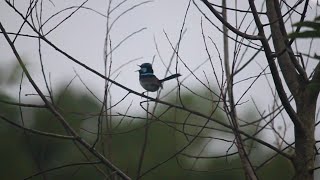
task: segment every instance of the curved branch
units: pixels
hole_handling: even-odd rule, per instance
[[[244,38],[254,40],[261,40],[262,38],[262,37],[258,35],[259,36],[255,35],[250,35],[242,32],[237,29],[230,24],[221,16],[219,12],[212,7],[211,3],[210,3],[206,0],[201,0],[209,9],[219,20],[220,22],[233,32],[238,35]]]
[[[51,112],[61,123],[66,129],[75,139],[75,141],[79,142],[82,145],[104,164],[114,171],[116,171],[118,175],[124,179],[130,180],[131,178],[129,177],[117,167],[113,164],[101,154],[97,151],[95,149],[91,148],[91,145],[84,140],[68,123],[60,113],[55,109],[54,105],[50,103],[37,85],[33,80],[29,72],[23,62],[20,56],[11,40],[6,32],[6,31],[2,25],[1,21],[0,24],[0,29],[2,32],[6,40],[10,46],[20,65],[29,81],[37,92],[48,108]],[[40,33],[38,32],[40,36]]]
[[[302,68],[297,62],[297,61],[293,54],[291,47],[286,45],[289,43],[286,38],[287,34],[285,28],[284,23],[281,17],[280,5],[277,1],[269,0],[266,4],[268,14],[267,15],[270,22],[275,22],[270,24],[271,31],[275,52],[278,56],[277,55],[279,65],[287,85],[295,99],[299,93],[300,87],[300,83],[303,77],[307,78],[305,71]],[[296,72],[297,69],[301,76]]]

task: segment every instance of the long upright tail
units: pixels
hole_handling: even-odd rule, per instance
[[[158,81],[162,82],[161,83],[165,81],[167,81],[178,77],[182,75],[178,73],[179,74],[174,74]]]

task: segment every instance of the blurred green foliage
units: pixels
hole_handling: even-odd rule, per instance
[[[182,153],[197,155],[201,153],[212,156],[226,154],[225,150],[221,153],[221,145],[224,141],[198,137],[194,140],[192,134],[198,134],[204,137],[218,137],[232,140],[232,136],[227,130],[216,123],[210,122],[203,118],[198,117],[179,110],[171,109],[167,111],[165,106],[159,104],[156,113],[160,119],[148,120],[148,137],[144,160],[142,166],[142,173],[162,163],[164,163],[145,175],[141,179],[186,179],[217,179],[240,180],[244,178],[238,156],[234,155],[227,158],[212,158],[198,159],[175,154],[190,142],[193,142]],[[86,162],[88,158],[95,161],[91,154],[80,145],[70,140],[61,139],[33,134],[11,125],[0,118],[0,160],[0,179],[7,180],[19,180],[30,176],[40,171],[73,163]],[[111,161],[131,177],[136,178],[137,169],[144,138],[146,119],[113,117],[113,127],[117,127],[112,132],[112,136],[103,136],[100,142],[96,148],[102,152],[111,153]],[[66,90],[62,87],[55,95],[55,105],[64,116],[72,127],[85,139],[91,143],[95,140],[95,134],[89,131],[95,131],[98,117],[102,106],[92,97],[73,89]],[[55,117],[46,109],[22,107],[23,121],[27,128],[48,132],[67,135],[63,127]],[[84,165],[72,166],[54,170],[29,179],[51,179],[55,180],[72,179],[81,180],[105,178],[96,167],[108,173],[108,170],[101,164],[95,166],[91,165]],[[213,114],[209,114],[217,105],[210,100],[211,94],[207,92],[200,92],[204,98],[190,94],[184,94],[181,98],[184,105],[225,122],[225,118],[219,109]],[[278,156],[258,170],[261,179],[291,179],[293,172],[288,161]],[[22,119],[20,115],[20,109],[16,106],[0,103],[0,115],[15,123],[22,124]],[[250,156],[257,164],[273,154],[261,152],[258,144],[252,143],[253,150]],[[0,99],[13,102],[14,100],[0,90]],[[222,129],[222,131],[202,130],[201,126],[205,125],[209,127]],[[139,117],[145,118],[146,114],[132,114]],[[170,97],[166,100],[174,103],[174,98]],[[247,133],[254,130],[247,129]],[[191,168],[199,170],[194,172]],[[109,143],[104,142],[109,138]],[[247,144],[252,144],[249,140]],[[121,125],[117,126],[120,121]],[[215,146],[219,149],[215,150]]]
[[[313,20],[315,21],[309,21],[299,22],[292,25],[300,28],[304,28],[304,31],[296,32],[291,33],[289,36],[291,38],[319,38],[320,36],[320,16],[317,17]]]
[[[320,16],[316,16],[318,17],[315,17],[314,21],[309,21],[299,22],[292,25],[295,26],[298,28],[303,28],[303,31],[295,32],[290,33],[288,36],[290,38],[303,38],[301,39],[309,38],[320,38]],[[320,60],[320,56],[315,53],[314,52],[314,56],[310,56],[313,58],[317,60]]]

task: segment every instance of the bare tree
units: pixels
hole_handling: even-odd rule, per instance
[[[313,61],[311,54],[313,40],[307,41],[311,46],[301,48],[297,39],[288,37],[288,33],[292,32],[292,23],[305,21],[310,4],[308,0],[292,2],[269,0],[259,3],[259,11],[257,1],[248,0],[248,4],[238,6],[238,1],[230,2],[223,0],[218,4],[204,0],[189,0],[185,2],[186,6],[179,28],[179,36],[177,42],[173,42],[167,32],[163,30],[166,41],[172,52],[169,61],[164,59],[155,37],[154,40],[156,52],[153,61],[160,60],[166,69],[165,75],[182,70],[185,74],[176,82],[176,86],[170,91],[159,90],[155,98],[148,93],[140,93],[117,81],[120,69],[141,58],[131,58],[118,68],[114,68],[114,55],[122,45],[133,37],[147,28],[143,27],[126,35],[115,43],[113,37],[115,25],[125,15],[151,2],[144,0],[131,5],[127,0],[118,1],[108,0],[104,14],[87,6],[88,0],[84,1],[79,5],[65,7],[51,14],[45,19],[46,10],[44,3],[50,3],[55,7],[55,1],[30,1],[25,9],[20,9],[14,0],[6,0],[4,4],[13,11],[22,20],[17,32],[12,32],[4,25],[5,19],[0,19],[0,27],[1,33],[23,71],[20,84],[20,90],[25,76],[36,92],[36,96],[40,97],[42,105],[30,104],[21,102],[21,90],[19,94],[19,103],[0,99],[1,103],[19,107],[21,123],[16,123],[0,113],[0,119],[22,130],[27,138],[29,133],[72,142],[72,146],[76,148],[84,161],[43,170],[39,164],[37,171],[25,179],[41,175],[45,180],[47,172],[70,167],[91,166],[106,179],[142,179],[155,170],[173,160],[184,170],[203,173],[220,171],[222,169],[200,165],[213,159],[223,160],[227,165],[229,158],[239,157],[240,168],[233,166],[225,170],[230,171],[240,169],[246,179],[260,179],[259,170],[280,156],[289,161],[294,168],[293,179],[309,180],[314,179],[315,160],[319,150],[316,145],[315,129],[317,125],[317,100],[319,92],[320,66],[318,61]],[[75,78],[79,79],[85,88],[99,104],[99,112],[69,112],[61,107],[53,92],[50,78],[43,61],[43,44],[51,48],[70,62],[75,64],[104,82],[102,97],[93,92],[75,69],[75,76],[65,88],[67,90]],[[63,50],[50,39],[49,35],[58,29],[73,16],[82,11],[88,11],[106,19],[106,27],[103,56],[103,74]],[[199,24],[192,24],[200,29],[198,36],[202,39],[202,52],[207,58],[195,66],[190,65],[184,55],[183,44],[188,34],[187,26],[191,11],[200,14]],[[153,124],[165,125],[166,129],[172,130],[176,145],[167,155],[150,164],[148,148],[155,148],[150,144]],[[44,85],[35,81],[17,49],[16,40],[24,37],[32,38],[38,45],[38,58]],[[28,117],[21,108],[46,109],[54,118],[56,124],[62,125],[64,130],[62,134],[30,128],[24,124],[23,119]],[[128,164],[117,165],[117,156],[125,156],[129,151],[120,155],[113,150],[117,143],[117,135],[140,131],[143,128],[141,141],[134,143],[138,150],[135,154],[134,170],[130,169]],[[269,85],[271,105],[259,109],[254,94],[265,96],[266,92],[254,92],[253,88],[259,81]],[[88,127],[80,128],[71,124],[66,117],[71,114],[80,114],[81,119],[92,118],[93,130]],[[249,103],[256,108],[257,119],[244,117],[242,110]],[[146,114],[142,117],[135,113],[129,113],[133,106],[129,96],[138,97],[139,108]],[[257,147],[262,147],[272,151],[271,155],[259,157],[257,161]],[[190,79],[196,81],[205,93],[195,91],[186,81]],[[114,101],[114,94],[119,89],[125,92],[119,100]],[[225,148],[216,151],[210,146],[214,143],[222,143]],[[124,113],[116,112],[119,104],[127,102]],[[223,44],[211,36],[219,30]],[[261,70],[255,69],[256,75],[249,73],[253,64]],[[275,138],[262,138],[262,133],[272,134]],[[57,17],[64,17],[56,23],[53,19]],[[125,123],[125,131],[117,131]],[[288,129],[289,125],[293,125],[293,134]],[[132,126],[138,120],[145,123]],[[124,147],[133,152],[136,147]],[[22,31],[26,27],[33,32]],[[80,132],[88,133],[92,136],[85,136]],[[294,141],[288,140],[288,136],[294,137]],[[302,29],[298,27],[294,30],[298,32]],[[199,75],[199,68],[204,73]],[[238,88],[244,89],[240,94]],[[243,100],[249,96],[251,100]],[[47,29],[48,24],[53,25]],[[217,25],[218,20],[221,24]]]
[[[231,25],[227,20],[225,11],[229,11],[242,12],[238,9],[228,8],[224,0],[221,7],[206,0],[201,0],[213,14],[219,19],[224,26],[224,37],[228,36],[226,29],[231,30],[236,36],[244,39],[250,42],[260,42],[259,52],[264,53],[269,68],[272,76],[273,83],[282,105],[281,107],[285,110],[294,125],[294,134],[295,138],[294,145],[294,155],[287,155],[295,169],[295,174],[294,179],[313,179],[314,168],[316,151],[315,146],[316,108],[319,89],[315,87],[319,80],[319,63],[308,72],[299,47],[294,44],[295,39],[288,39],[287,20],[296,21],[294,17],[300,16],[299,22],[304,22],[310,1],[297,1],[291,4],[284,1],[280,1],[276,0],[266,1],[260,11],[257,8],[256,2],[249,0],[249,11],[243,11],[252,16],[258,33],[252,34],[247,32],[241,31],[239,25]],[[231,74],[228,69],[230,65],[226,64],[225,68],[227,73],[229,89],[227,89],[229,98],[229,104],[232,112],[234,112],[233,119],[237,119],[236,112],[232,109],[234,106],[232,93],[233,89],[233,79],[237,72],[243,71],[243,69],[234,69]],[[240,157],[243,161],[242,163],[248,179],[256,179],[258,178],[254,172],[245,153],[240,153],[242,146],[238,146]],[[222,8],[222,16],[215,8]],[[263,20],[266,15],[269,21]],[[237,129],[236,122],[232,125]],[[301,6],[303,7],[301,12],[298,10]],[[223,60],[228,63],[228,57]],[[300,32],[300,27],[295,30]],[[285,90],[286,86],[289,90],[289,92]],[[225,39],[224,44],[228,43]],[[238,44],[243,42],[234,42]],[[292,95],[293,101],[290,100]],[[251,61],[247,61],[246,65]],[[272,41],[269,41],[270,37]]]

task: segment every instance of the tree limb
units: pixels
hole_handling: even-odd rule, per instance
[[[254,35],[250,35],[242,32],[237,29],[230,24],[221,16],[219,12],[212,7],[211,3],[210,3],[206,0],[201,0],[209,9],[220,21],[224,26],[225,24],[225,26],[236,34],[244,38],[254,40],[261,40],[262,38],[262,37],[258,35],[259,36]]]
[[[276,89],[280,99],[286,111],[293,122],[297,127],[302,127],[303,125],[300,121],[296,113],[292,107],[289,101],[285,91],[276,65],[273,58],[273,54],[270,47],[267,39],[264,32],[263,26],[259,18],[254,2],[254,0],[249,0],[249,4],[251,9],[252,10],[255,22],[259,31],[259,35],[262,37],[261,42],[263,46],[265,51],[264,51],[266,56]],[[290,61],[288,62],[282,62],[286,60],[284,60],[281,62],[284,67],[286,63],[290,67],[284,68],[283,73],[284,75],[287,71],[289,74],[289,72],[295,76],[297,76],[297,72],[296,74],[295,71],[293,64],[291,64],[290,59],[286,61]],[[294,78],[286,76],[285,78],[287,83],[291,83],[289,87],[298,86],[294,84],[297,77]],[[270,3],[271,0],[269,0],[266,4]],[[268,7],[271,8],[273,7]]]

